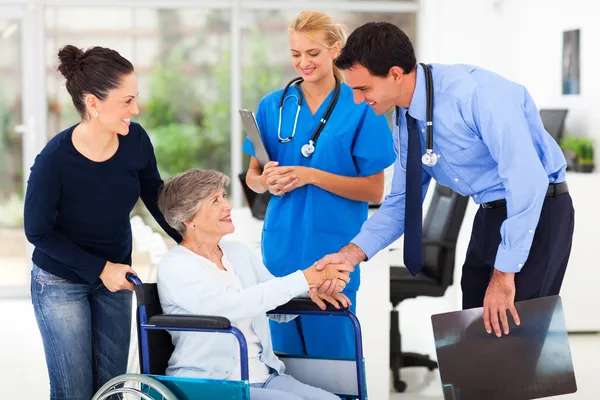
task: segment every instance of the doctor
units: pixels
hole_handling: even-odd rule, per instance
[[[507,313],[519,324],[519,318],[513,302],[559,294],[571,250],[574,210],[565,179],[565,159],[557,143],[544,129],[535,103],[525,88],[498,75],[474,66],[417,64],[412,45],[405,33],[389,23],[367,23],[353,32],[336,63],[353,89],[356,102],[366,102],[380,115],[396,106],[395,118],[399,127],[394,136],[399,151],[391,193],[377,213],[364,224],[359,234],[337,254],[324,257],[319,266],[342,259],[353,264],[368,259],[404,234],[405,264],[414,276],[423,268],[421,225],[421,204],[431,178],[461,194],[471,196],[480,207],[474,221],[472,235],[462,273],[463,308],[484,307],[484,329],[499,336],[509,333]]]
[[[262,168],[256,158],[252,157],[246,179],[248,186],[258,194],[269,190],[276,195],[270,201],[265,218],[262,236],[262,252],[265,265],[274,276],[280,277],[311,265],[325,255],[338,250],[356,235],[367,218],[368,202],[380,202],[383,196],[384,180],[383,170],[392,164],[395,158],[392,135],[385,117],[376,115],[367,105],[354,103],[351,89],[342,82],[343,76],[332,63],[345,41],[344,30],[323,13],[311,11],[299,14],[289,27],[289,41],[293,64],[301,79],[265,96],[260,102],[256,117],[263,141],[272,161]],[[289,353],[328,357],[348,357],[354,354],[354,339],[350,323],[340,318],[302,316],[289,323],[271,323],[274,350]],[[357,266],[348,285],[332,288],[331,295],[342,290],[352,303],[352,311],[356,306],[356,293],[359,287],[360,273]],[[243,150],[254,156],[254,149],[247,138]],[[321,302],[316,292],[310,295],[317,303]]]

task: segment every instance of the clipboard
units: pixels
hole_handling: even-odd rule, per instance
[[[485,332],[482,316],[483,308],[475,308],[461,311],[432,315],[432,322],[443,392],[445,400],[479,400],[483,399],[498,400],[510,399],[519,400],[541,398],[577,392],[577,387],[561,300],[557,295],[514,303],[521,321],[521,326],[516,326],[509,313],[510,334],[500,338]]]
[[[246,109],[239,110],[242,121],[244,128],[254,149],[255,156],[259,162],[260,166],[262,167],[270,161],[269,155],[262,140],[262,136],[261,135],[253,112]]]

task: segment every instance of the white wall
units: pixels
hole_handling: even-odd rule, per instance
[[[539,10],[544,9],[543,16],[534,22],[520,24],[520,35],[523,39],[518,48],[517,58],[521,64],[519,71],[520,80],[527,86],[539,106],[555,106],[569,108],[566,126],[566,132],[579,136],[595,137],[597,150],[600,143],[600,114],[594,111],[600,104],[600,75],[596,72],[600,61],[598,46],[600,42],[600,3],[596,1],[580,0],[561,1],[557,0],[521,0],[523,13],[542,15]],[[562,31],[580,28],[580,42],[581,66],[580,70],[581,94],[576,96],[562,96],[561,84]]]
[[[517,34],[512,30],[506,29],[514,19],[512,12],[501,8],[500,3],[505,3],[497,0],[421,0],[421,11],[419,17],[419,42],[417,46],[418,58],[423,61],[435,63],[460,63],[473,64],[488,68],[514,79],[515,75],[514,66],[508,55],[511,51],[513,39]]]
[[[471,63],[497,72],[526,86],[539,107],[562,107],[570,109],[566,124],[566,130],[569,134],[593,137],[600,144],[600,113],[593,112],[594,108],[600,106],[600,75],[595,72],[600,61],[600,53],[596,50],[600,40],[600,3],[596,1],[579,0],[422,0],[419,31],[420,40],[417,47],[420,59],[430,62],[451,63]],[[562,96],[561,84],[562,31],[581,28],[581,73],[581,95]]]

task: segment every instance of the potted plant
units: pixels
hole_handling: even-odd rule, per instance
[[[586,138],[582,138],[580,144],[580,150],[578,162],[579,162],[579,171],[589,173],[594,170],[594,151],[593,144],[591,140]]]
[[[577,162],[574,168],[577,172],[591,173],[594,169],[594,151],[592,139],[579,137],[568,136],[563,140],[561,142],[561,148],[576,155],[576,160]]]

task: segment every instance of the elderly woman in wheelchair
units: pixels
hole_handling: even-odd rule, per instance
[[[192,315],[215,316],[231,324],[230,332],[238,335],[199,333],[182,325],[176,330],[167,327],[174,347],[167,364],[163,383],[168,383],[168,378],[183,380],[245,382],[246,400],[248,393],[251,400],[333,400],[339,397],[323,389],[303,383],[290,375],[282,361],[273,353],[267,313],[299,297],[310,297],[318,306],[306,307],[306,299],[302,310],[281,308],[268,315],[282,323],[293,319],[296,313],[326,313],[351,317],[355,326],[358,360],[344,360],[355,366],[354,377],[358,371],[358,387],[340,389],[337,393],[349,398],[365,398],[360,328],[354,316],[348,309],[350,302],[342,293],[332,296],[322,295],[313,290],[327,280],[347,283],[353,267],[347,264],[331,265],[319,272],[313,266],[280,278],[273,277],[251,249],[240,243],[223,241],[224,236],[234,231],[231,215],[231,207],[226,197],[225,187],[229,184],[229,178],[218,171],[194,169],[180,174],[165,184],[159,196],[159,206],[168,223],[182,235],[183,241],[164,256],[158,267],[158,295],[163,314],[173,318]],[[345,369],[338,364],[321,364],[316,367],[338,369],[337,376],[352,374],[352,369]],[[141,332],[145,335],[145,328],[154,329],[159,324],[150,319],[150,324],[145,324],[145,309],[142,316],[138,311]],[[331,383],[323,380],[328,375],[317,370],[324,387]],[[142,338],[140,347],[143,353],[148,341]],[[203,400],[210,389],[200,390]],[[336,390],[340,385],[333,384],[329,389]],[[141,294],[136,288],[139,306]],[[142,373],[146,364],[142,355]],[[307,369],[306,365],[299,361],[300,368]],[[224,398],[222,393],[214,398]],[[331,304],[326,306],[323,300]]]

